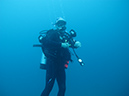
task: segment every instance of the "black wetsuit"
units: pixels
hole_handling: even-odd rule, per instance
[[[55,81],[56,79],[58,84],[59,90],[58,95],[56,96],[64,96],[66,87],[66,80],[65,69],[64,64],[71,59],[71,56],[69,51],[68,48],[62,48],[61,46],[62,40],[61,40],[59,32],[55,30],[49,30],[47,33],[47,34],[44,40],[41,41],[41,43],[42,43],[44,47],[43,46],[43,51],[45,54],[47,58],[46,65],[46,84],[45,88],[42,93],[41,96],[49,96],[50,93],[53,87]]]

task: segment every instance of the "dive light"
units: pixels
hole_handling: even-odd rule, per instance
[[[78,59],[78,63],[79,62],[81,66],[84,66],[84,64],[82,60],[83,59]]]

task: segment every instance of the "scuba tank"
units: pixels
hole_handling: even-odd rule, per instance
[[[46,69],[46,60],[47,58],[43,52],[42,53],[40,65],[40,69]]]

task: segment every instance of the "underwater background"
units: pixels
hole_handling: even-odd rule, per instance
[[[53,28],[53,24],[58,17],[63,17],[67,22],[67,30],[73,29],[77,32],[77,36],[75,39],[80,41],[82,43],[82,47],[76,50],[78,55],[82,58],[86,65],[82,67],[77,61],[75,56],[72,56],[74,62],[69,64],[69,66],[66,72],[66,96],[129,96],[129,1],[127,0],[0,0],[0,96],[39,96],[43,90],[45,86],[45,70],[42,70],[39,68],[41,56],[41,48],[34,48],[32,44],[38,44],[38,38],[40,30],[47,30]],[[50,96],[56,96],[58,91],[57,81],[55,84],[51,93]]]

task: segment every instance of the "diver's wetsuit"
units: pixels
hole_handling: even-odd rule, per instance
[[[56,96],[64,96],[66,87],[66,82],[65,69],[64,64],[71,59],[71,56],[69,52],[68,48],[62,48],[61,45],[61,40],[59,36],[60,36],[58,32],[59,31],[51,30],[50,30],[44,40],[41,41],[41,42],[45,47],[44,46],[43,50],[47,58],[46,65],[46,84],[45,88],[42,93],[41,96],[49,96],[50,93],[53,87],[55,80],[56,79],[58,84],[59,90],[58,95]]]

